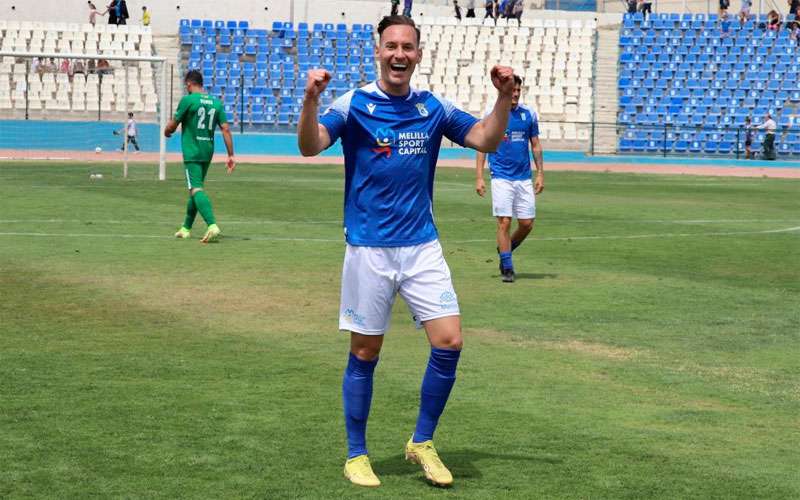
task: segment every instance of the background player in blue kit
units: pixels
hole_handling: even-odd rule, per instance
[[[373,376],[396,294],[402,295],[419,327],[424,325],[431,347],[429,362],[422,382],[419,413],[416,428],[404,451],[406,458],[422,465],[426,478],[437,485],[450,485],[454,478],[439,458],[431,439],[453,385],[462,344],[458,302],[432,216],[433,180],[442,137],[481,151],[493,151],[501,141],[512,105],[514,82],[511,68],[496,66],[491,71],[491,80],[499,92],[493,111],[480,121],[435,94],[410,88],[410,78],[422,55],[418,30],[411,19],[403,16],[386,16],[378,25],[379,43],[375,53],[381,68],[380,80],[344,94],[318,119],[318,98],[332,77],[325,69],[310,70],[298,130],[298,144],[303,156],[316,155],[341,138],[345,161],[344,231],[347,244],[343,266],[339,328],[351,332],[351,349],[343,383],[343,400],[349,453],[344,472],[349,481],[362,486],[377,486],[381,483],[372,470],[367,454],[365,433],[372,393]]]
[[[519,76],[514,75],[515,83],[512,102],[513,106],[504,138],[496,152],[488,154],[491,174],[491,182],[493,214],[497,219],[497,241],[501,275],[503,282],[513,282],[515,278],[511,252],[522,243],[532,230],[535,219],[535,194],[540,194],[544,188],[542,148],[538,137],[539,133],[537,114],[526,106],[519,103],[522,81]],[[476,161],[476,192],[483,197],[485,193],[485,183],[483,177],[483,170],[487,154],[478,151]],[[536,170],[535,185],[531,179],[530,153],[528,147],[529,142],[533,153]],[[518,226],[513,235],[509,235],[512,217],[517,217]]]

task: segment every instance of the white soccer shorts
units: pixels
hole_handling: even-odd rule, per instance
[[[515,217],[518,219],[534,219],[536,215],[535,196],[533,189],[533,183],[531,179],[514,181],[503,179],[492,179],[491,183],[493,214],[496,217]]]
[[[399,293],[406,303],[419,329],[425,321],[460,314],[457,298],[452,284],[450,270],[444,258],[441,246],[437,239],[420,245],[400,247],[371,247],[347,245],[343,264],[339,329],[367,335],[382,335],[388,330],[395,297]]]

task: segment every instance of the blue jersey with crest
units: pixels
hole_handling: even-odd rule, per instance
[[[524,105],[519,105],[510,112],[508,126],[503,139],[495,153],[488,154],[488,160],[492,178],[511,180],[526,180],[531,178],[531,170],[529,146],[530,139],[539,135],[538,120],[536,113]]]
[[[438,239],[438,234],[433,220],[432,203],[435,168],[443,136],[463,146],[466,135],[478,120],[432,92],[412,89],[408,95],[400,97],[387,94],[375,82],[340,96],[320,118],[320,122],[328,131],[332,144],[341,137],[345,164],[344,229],[348,244],[359,246],[394,247],[415,245]]]

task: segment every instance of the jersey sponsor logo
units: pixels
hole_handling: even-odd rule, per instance
[[[381,128],[376,130],[374,136],[378,147],[372,149],[373,152],[384,155],[390,159],[393,149],[401,156],[414,155],[423,155],[428,153],[427,144],[430,137],[428,133],[423,131],[408,131],[396,132],[388,128]]]
[[[425,117],[429,116],[429,112],[426,107],[424,103],[418,103],[417,102],[416,107],[420,115],[420,116]]]
[[[384,154],[387,158],[391,157],[392,150],[391,146],[396,140],[395,132],[389,128],[380,128],[375,131],[374,136],[378,147],[371,150],[379,155]]]
[[[373,103],[368,103],[366,106],[371,116],[373,114],[376,108],[376,105]]]

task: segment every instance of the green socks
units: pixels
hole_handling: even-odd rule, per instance
[[[194,198],[190,195],[187,206],[185,219],[183,225],[184,229],[190,230],[192,227],[198,211],[194,201]]]
[[[208,226],[216,223],[210,200],[204,191],[196,191],[192,198],[195,206]]]

